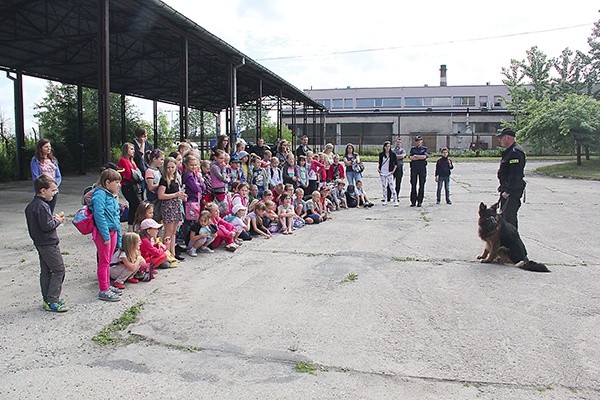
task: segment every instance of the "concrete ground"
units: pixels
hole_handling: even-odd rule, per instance
[[[496,199],[496,163],[456,163],[452,178],[452,205],[436,205],[431,162],[423,208],[409,208],[409,170],[406,166],[400,207],[383,207],[375,164],[367,164],[364,185],[376,204],[373,208],[335,212],[333,222],[301,228],[294,235],[252,240],[233,254],[221,250],[186,260],[179,268],[160,272],[155,281],[128,286],[120,303],[105,303],[96,299],[95,250],[90,237],[79,235],[69,222],[58,230],[67,271],[63,294],[72,310],[60,315],[42,311],[38,280],[39,266],[36,252],[28,237],[23,210],[32,196],[30,183],[0,184],[0,278],[2,285],[0,344],[0,399],[60,398],[65,399],[119,398],[139,399],[600,399],[600,275],[599,222],[600,183],[543,177],[532,172],[540,163],[527,164],[527,202],[520,211],[520,230],[531,259],[547,264],[552,273],[533,273],[502,265],[483,265],[476,260],[484,245],[477,236],[476,220],[479,202],[493,203]],[[144,304],[137,321],[119,333],[119,344],[102,346],[91,339],[140,300]],[[81,191],[96,177],[65,177],[56,209],[72,216],[79,206]]]

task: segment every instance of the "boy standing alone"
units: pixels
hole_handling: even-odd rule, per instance
[[[441,198],[441,191],[443,185],[445,189],[445,193],[446,203],[450,205],[452,203],[450,199],[450,175],[453,168],[453,164],[449,156],[449,150],[446,148],[442,148],[442,156],[437,160],[435,172],[435,180],[437,183],[437,191],[436,204],[440,204]]]
[[[29,233],[38,252],[41,270],[40,275],[40,283],[43,300],[43,306],[45,310],[55,312],[65,312],[69,310],[68,306],[60,299],[61,292],[65,274],[65,269],[59,245],[59,240],[56,229],[65,219],[63,215],[52,215],[48,204],[57,192],[57,182],[52,178],[42,175],[33,183],[37,194],[27,206],[25,212]]]

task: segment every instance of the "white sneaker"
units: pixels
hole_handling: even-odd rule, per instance
[[[204,246],[199,249],[203,252],[210,253],[214,253],[214,250],[208,247]]]
[[[192,247],[187,250],[187,254],[192,257],[197,257],[197,252],[195,248]]]
[[[382,206],[386,206],[388,203],[386,200],[382,200]]]
[[[394,206],[397,207],[399,206],[399,202],[397,201],[395,201]]]

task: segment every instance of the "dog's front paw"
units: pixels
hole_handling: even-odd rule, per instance
[[[481,263],[492,263],[493,261],[492,259],[484,258],[486,259],[481,259]]]
[[[477,255],[476,259],[477,258],[479,260],[483,259],[485,257],[482,255]]]

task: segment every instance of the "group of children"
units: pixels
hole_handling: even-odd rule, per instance
[[[119,302],[126,284],[152,280],[159,269],[176,267],[182,259],[183,248],[189,257],[197,257],[198,252],[209,253],[220,247],[232,252],[254,237],[269,239],[275,234],[292,235],[297,228],[330,220],[332,212],[344,208],[372,206],[359,180],[347,189],[344,180],[344,169],[335,155],[330,162],[324,154],[300,156],[297,164],[293,153],[284,154],[282,161],[265,150],[264,159],[243,150],[234,152],[231,156],[221,149],[213,149],[212,162],[200,159],[200,153],[183,142],[175,152],[166,157],[161,150],[156,149],[146,154],[149,167],[144,174],[146,200],[141,202],[135,211],[134,223],[122,234],[121,209],[118,199],[122,178],[122,170],[112,163],[108,163],[95,186],[84,198],[93,219],[92,239],[97,249],[98,298],[104,301]],[[43,174],[34,183],[36,195],[26,210],[29,232],[40,255],[43,308],[58,313],[70,309],[60,297],[65,272],[56,229],[64,220],[64,216],[53,215],[48,205],[57,191],[56,181]]]

